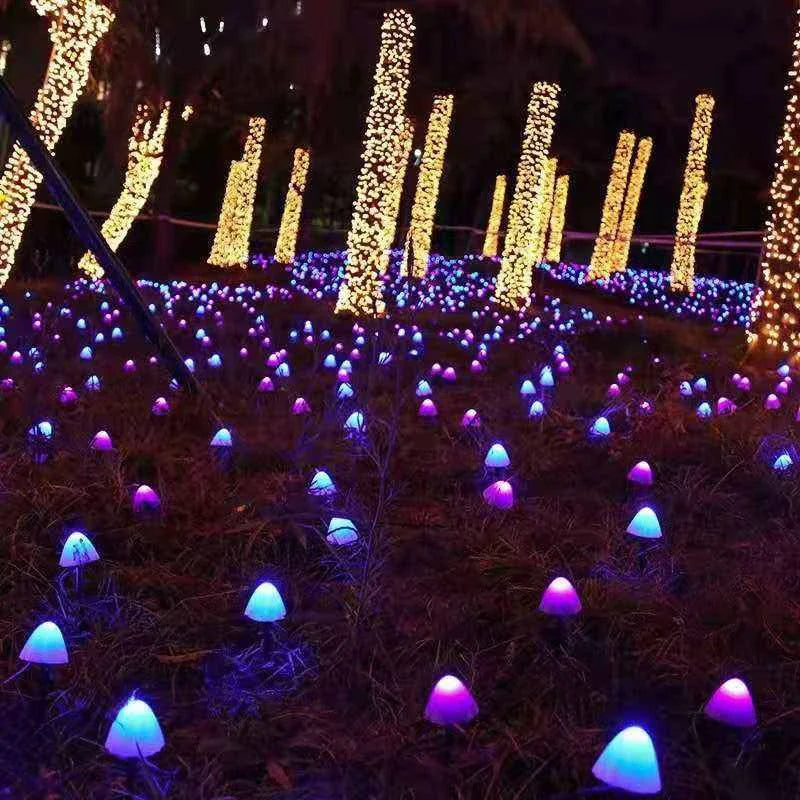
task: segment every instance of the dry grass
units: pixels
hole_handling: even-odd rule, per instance
[[[151,776],[166,797],[196,800],[291,798],[546,798],[569,796],[592,783],[591,764],[610,735],[630,721],[645,723],[656,741],[668,797],[679,798],[800,798],[800,738],[797,480],[776,478],[758,457],[760,443],[770,432],[793,436],[792,410],[766,416],[758,399],[732,418],[701,424],[677,395],[678,379],[706,374],[714,395],[729,394],[735,354],[727,339],[704,336],[690,348],[676,342],[666,321],[653,323],[645,346],[638,328],[568,341],[574,374],[558,386],[550,414],[542,424],[529,422],[516,391],[522,376],[546,362],[553,340],[495,350],[486,376],[469,377],[467,352],[432,336],[423,362],[399,359],[387,370],[358,365],[353,384],[369,422],[370,444],[360,451],[341,437],[341,414],[332,401],[332,373],[319,367],[327,347],[292,349],[293,376],[275,396],[258,399],[254,388],[266,370],[256,354],[243,364],[236,355],[247,334],[240,308],[230,306],[221,329],[205,321],[226,366],[204,382],[238,442],[233,462],[226,470],[208,452],[213,425],[191,398],[175,397],[171,416],[155,420],[148,411],[155,396],[166,393],[166,375],[145,363],[145,350],[126,319],[127,342],[102,348],[90,369],[103,377],[104,389],[95,396],[80,388],[88,369],[75,358],[82,342],[71,325],[50,319],[63,333],[62,346],[49,352],[45,374],[5,366],[19,386],[0,400],[0,651],[7,676],[19,669],[18,653],[33,624],[50,616],[63,625],[72,655],[43,706],[34,668],[1,687],[0,796],[89,800],[131,796],[125,773],[101,748],[113,711],[137,688],[159,714],[168,742]],[[447,670],[468,681],[481,707],[480,717],[451,744],[421,719],[430,685]],[[653,493],[666,535],[641,574],[634,545],[622,534],[639,498],[625,484],[626,471],[644,457],[656,471]],[[255,665],[258,634],[241,614],[250,590],[268,576],[281,585],[290,611],[271,670]],[[762,725],[744,740],[699,716],[703,702],[722,680],[736,673],[749,682]],[[331,510],[304,492],[316,466],[328,468],[342,491],[331,508],[356,520],[363,537],[358,549],[345,555],[331,551],[322,538]],[[495,438],[506,443],[512,459],[518,503],[507,515],[488,511],[482,500],[484,451]],[[85,571],[83,600],[77,606],[68,581],[60,583],[56,557],[70,527],[84,527],[104,559]],[[557,573],[569,576],[581,591],[585,611],[564,637],[536,609],[541,590]],[[350,346],[349,325],[331,320],[326,306],[266,306],[274,348],[284,344],[288,328],[309,317]],[[459,382],[434,387],[440,420],[427,426],[417,419],[413,388],[425,364],[456,364]],[[634,384],[615,405],[609,444],[593,445],[584,437],[588,421],[606,406],[605,388],[626,363],[634,365]],[[32,464],[25,447],[26,428],[45,416],[57,424],[55,454],[45,465]],[[143,481],[159,490],[165,507],[161,518],[144,522],[131,514],[130,489]],[[14,291],[6,338],[14,347],[30,340],[29,312]],[[103,457],[89,453],[88,440],[101,427],[111,432],[116,451]],[[479,408],[485,427],[468,435],[457,424],[468,407]],[[73,410],[57,406],[58,387],[73,384],[82,397]],[[295,395],[307,397],[314,413],[305,421],[289,414]],[[642,396],[657,400],[651,418],[630,413]],[[198,361],[203,351],[187,332],[176,338]],[[82,298],[74,310],[96,320],[96,299]],[[126,356],[140,363],[135,377],[121,372]],[[159,792],[139,782],[141,796]]]

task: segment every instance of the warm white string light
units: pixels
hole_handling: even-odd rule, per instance
[[[232,162],[227,183],[218,225],[208,263],[215,266],[226,267],[238,266],[246,268],[249,257],[249,243],[261,154],[266,128],[266,121],[258,116],[249,120],[249,132],[244,148],[243,159]]]
[[[546,163],[554,131],[560,88],[557,84],[539,82],[534,85],[529,104],[514,193],[510,208],[502,262],[496,285],[495,298],[501,305],[510,308],[520,308],[529,302],[532,282],[533,256],[531,244],[541,212],[539,186]]]
[[[760,310],[758,333],[751,331],[748,338],[752,344],[761,343],[796,360],[800,354],[800,9],[798,9],[793,49],[793,57],[787,84],[787,108],[782,132],[777,145],[775,169],[763,247],[762,270],[763,294],[759,308],[754,308],[754,314]]]
[[[557,263],[561,262],[563,234],[565,226],[566,210],[570,180],[569,175],[562,175],[557,178],[553,199],[547,248],[545,256],[545,260],[551,263]]]
[[[392,178],[389,200],[387,204],[387,221],[384,229],[385,233],[382,249],[387,250],[391,248],[397,231],[398,217],[414,136],[414,126],[412,121],[406,117],[402,126],[401,131],[395,142]]]
[[[507,188],[507,178],[504,174],[496,176],[492,202],[483,249],[483,256],[489,258],[493,258],[497,255],[499,244],[499,238],[505,201],[505,197]]]
[[[534,227],[534,234],[531,244],[531,261],[534,265],[542,262],[545,258],[546,242],[552,210],[556,179],[557,165],[557,158],[549,158],[540,180],[540,184],[537,191],[538,195],[537,203],[539,209],[533,222]]]
[[[651,138],[644,138],[639,140],[636,150],[636,154],[631,171],[617,233],[613,244],[611,258],[611,271],[624,271],[627,267],[633,233],[641,197],[645,177],[652,151],[653,142]]]
[[[694,291],[695,254],[696,240],[708,186],[706,180],[706,162],[715,100],[709,95],[703,94],[696,97],[696,109],[690,137],[690,144],[679,206],[670,281],[673,290],[684,290],[690,293]]]
[[[4,76],[7,66],[7,62],[11,49],[11,42],[5,39],[0,41],[0,76]]]
[[[152,124],[150,112],[145,106],[139,106],[129,142],[129,157],[122,192],[102,227],[102,233],[112,250],[116,251],[127,235],[135,219],[144,207],[162,165],[164,142],[169,116],[170,103],[166,102],[156,124]],[[86,252],[78,266],[93,279],[99,279],[104,275],[103,270],[91,252]]]
[[[392,203],[397,183],[396,162],[398,141],[406,127],[405,106],[409,83],[410,61],[414,31],[413,19],[407,11],[393,10],[385,14],[381,32],[381,42],[373,92],[367,118],[361,169],[358,181],[351,228],[348,236],[346,274],[340,288],[336,311],[372,315],[384,312],[381,296],[381,277],[387,270],[389,257],[387,240],[393,240],[386,231],[390,224]]]
[[[612,165],[603,207],[600,226],[589,268],[588,275],[589,280],[607,280],[612,272],[612,256],[626,192],[636,139],[635,135],[629,131],[622,131],[619,136]]]
[[[289,264],[294,261],[300,219],[310,160],[310,153],[307,149],[297,148],[294,153],[293,164],[284,208],[276,246],[275,257],[278,262],[284,264]]]
[[[411,242],[412,252],[411,275],[415,278],[425,278],[428,267],[435,214],[448,139],[454,99],[452,95],[435,97],[429,121],[411,216]]]
[[[108,30],[114,18],[111,10],[94,0],[31,0],[36,13],[51,18],[49,33],[53,47],[44,82],[38,93],[30,119],[48,152],[53,153],[80,94],[88,79],[91,58],[96,43]],[[0,180],[0,287],[6,283],[10,275],[42,176],[33,166],[24,149],[16,143]]]

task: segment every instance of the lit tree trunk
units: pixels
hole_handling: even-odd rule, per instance
[[[783,130],[778,143],[776,159],[777,169],[772,186],[769,213],[762,252],[762,280],[764,292],[760,304],[760,318],[757,334],[751,331],[748,336],[751,344],[759,343],[796,360],[800,354],[800,215],[797,210],[800,205],[800,79],[800,10],[799,10],[794,42],[793,61],[789,75],[787,107]],[[758,312],[759,307],[754,305],[753,316]]]
[[[95,45],[111,26],[114,16],[109,9],[93,0],[31,0],[38,14],[51,16],[50,35],[53,45],[49,66],[30,117],[33,126],[39,134],[46,148],[53,153],[71,115],[75,104],[88,78],[91,59]],[[42,178],[21,146],[16,143],[0,181],[0,287],[7,282]]]
[[[699,95],[696,99],[696,110],[690,137],[690,143],[682,190],[680,199],[670,280],[672,290],[682,290],[692,293],[694,288],[695,254],[696,240],[705,199],[708,189],[706,178],[706,161],[715,99],[709,95]]]
[[[531,292],[533,263],[531,246],[541,212],[539,190],[546,165],[554,130],[560,89],[559,85],[541,82],[534,84],[529,104],[527,119],[517,173],[515,189],[510,209],[501,269],[497,279],[495,294],[496,301],[506,308],[519,308],[528,304]]]
[[[130,141],[129,159],[122,191],[109,216],[103,225],[102,232],[110,247],[116,251],[124,239],[135,219],[144,206],[159,172],[163,159],[163,144],[171,104],[166,103],[155,126],[152,122],[146,109],[139,108]],[[103,277],[103,271],[92,253],[88,251],[80,261],[79,267],[95,280]]]
[[[414,30],[413,19],[407,11],[390,11],[384,17],[380,51],[364,140],[363,162],[357,185],[357,194],[348,241],[347,272],[339,292],[336,311],[373,315],[384,312],[384,305],[381,296],[381,277],[386,271],[389,256],[384,243],[391,238],[387,234],[394,181],[394,157],[397,139],[406,127],[405,106],[409,82],[410,60]]]

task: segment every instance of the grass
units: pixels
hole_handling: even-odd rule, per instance
[[[429,343],[419,362],[398,356],[387,369],[366,364],[395,343],[385,322],[352,376],[357,399],[368,420],[368,443],[358,448],[341,434],[342,413],[333,400],[334,373],[320,367],[329,346],[286,346],[288,330],[308,318],[351,349],[351,323],[332,319],[329,306],[299,301],[265,306],[272,346],[260,353],[240,305],[224,305],[224,325],[202,322],[215,344],[211,351],[170,323],[182,352],[195,356],[209,394],[236,441],[231,464],[220,463],[207,446],[216,426],[200,403],[172,393],[173,413],[158,420],[149,411],[155,397],[167,393],[168,375],[146,363],[147,352],[123,309],[124,342],[100,347],[91,366],[76,359],[86,336],[73,328],[79,314],[98,326],[97,298],[83,293],[72,302],[73,321],[56,318],[64,290],[43,284],[31,302],[12,289],[5,340],[24,352],[33,340],[29,314],[42,310],[48,332],[61,331],[60,346],[49,345],[44,373],[2,363],[17,385],[0,399],[0,654],[8,677],[20,668],[18,653],[34,624],[51,617],[63,627],[72,658],[44,699],[37,667],[4,684],[0,693],[0,797],[61,798],[166,797],[196,800],[291,798],[563,798],[595,784],[590,767],[610,736],[632,721],[649,728],[658,750],[666,796],[678,798],[800,797],[800,663],[796,476],[777,477],[764,462],[765,437],[794,437],[793,400],[775,415],[762,411],[763,396],[776,379],[764,371],[750,370],[755,388],[734,416],[701,423],[676,391],[680,380],[706,375],[711,398],[736,395],[728,380],[740,355],[733,338],[655,319],[586,333],[565,341],[574,373],[558,384],[544,421],[530,422],[516,390],[547,361],[557,340],[548,335],[492,349],[485,375],[469,376],[471,354],[432,332],[471,324],[466,317],[420,318]],[[154,707],[168,740],[147,774],[134,779],[101,748],[114,713],[134,689]],[[450,741],[421,718],[427,694],[444,672],[455,672],[471,687],[482,712]],[[748,682],[757,704],[760,727],[743,737],[703,718],[701,706],[723,679],[736,675]],[[644,457],[657,477],[647,498],[657,508],[666,536],[640,569],[636,545],[623,531],[644,498],[626,484],[627,469]],[[250,592],[264,578],[279,584],[290,611],[269,664],[261,663],[257,626],[241,615]],[[504,441],[511,456],[516,505],[508,514],[493,512],[482,501],[484,452],[494,440]],[[560,573],[576,583],[585,610],[565,633],[536,611],[542,589]],[[85,570],[80,599],[57,566],[60,543],[75,526],[88,531],[103,559]],[[434,361],[457,366],[456,384],[433,383],[438,421],[419,421],[413,388]],[[608,406],[606,387],[628,363],[634,380],[610,411],[613,434],[603,445],[587,441],[587,425]],[[268,351],[288,347],[293,376],[272,396],[255,395]],[[31,462],[25,430],[44,417],[57,426],[53,455],[45,464]],[[323,539],[332,512],[355,520],[362,538],[355,549],[334,552]],[[144,481],[162,494],[163,514],[145,521],[131,512],[131,490]],[[305,488],[317,467],[329,470],[341,492],[330,505],[308,496]],[[102,427],[114,438],[113,454],[92,454],[87,442]],[[467,433],[458,422],[470,406],[479,409],[484,427]],[[59,407],[58,390],[66,382],[80,393],[75,408]],[[292,417],[291,404],[299,394],[311,402],[311,417]],[[104,389],[94,395],[81,387],[89,370],[101,376]],[[219,373],[203,367],[210,351],[224,357]],[[652,417],[634,413],[643,396],[655,404]],[[127,357],[137,360],[135,376],[121,371]]]

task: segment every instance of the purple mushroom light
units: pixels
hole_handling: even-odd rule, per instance
[[[730,678],[719,686],[705,705],[704,710],[705,715],[712,719],[734,727],[742,728],[755,726],[757,722],[756,712],[750,691],[745,683],[740,678]]]
[[[157,514],[161,508],[161,501],[159,496],[156,491],[146,484],[138,486],[133,495],[132,502],[132,506],[134,513],[142,515],[151,514]]]
[[[113,449],[113,443],[110,435],[104,430],[100,430],[95,434],[90,443],[91,451],[103,453],[111,452]]]
[[[649,464],[645,461],[640,461],[632,467],[627,476],[629,482],[642,486],[648,487],[652,485],[653,481],[653,473]]]
[[[539,609],[543,614],[559,617],[567,617],[577,615],[581,610],[582,606],[578,593],[570,581],[563,577],[557,577],[547,586],[540,600]]]
[[[438,726],[447,726],[464,725],[470,722],[478,713],[478,706],[468,688],[456,677],[452,675],[445,675],[436,683],[431,692],[424,711],[425,719]]]
[[[512,484],[504,480],[498,480],[486,488],[483,493],[483,498],[488,505],[494,508],[505,511],[511,509],[514,503],[514,496]]]

